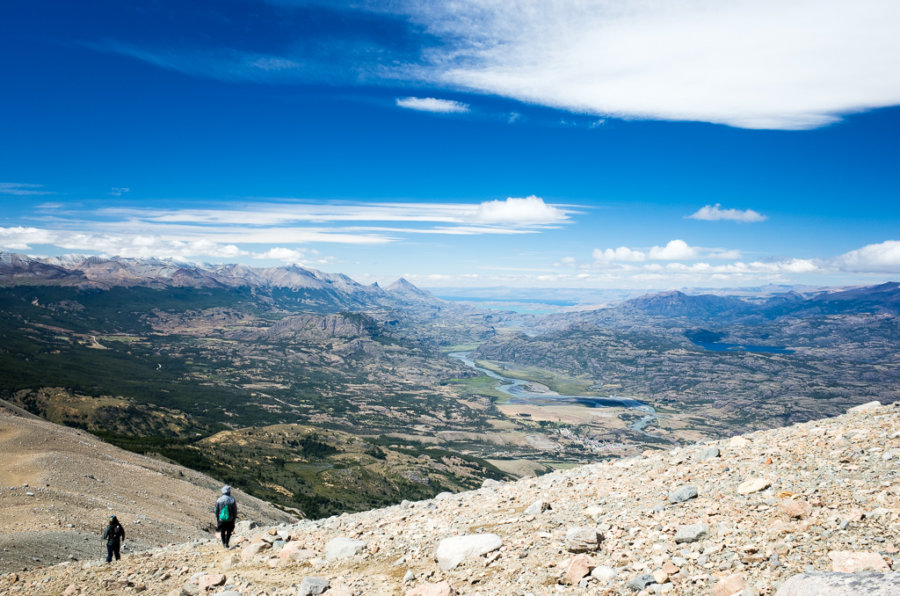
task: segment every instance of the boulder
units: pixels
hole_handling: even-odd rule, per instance
[[[333,539],[326,544],[325,549],[325,558],[329,561],[351,557],[359,553],[367,545],[364,541],[343,537],[339,537]]]
[[[896,596],[900,591],[900,572],[886,573],[869,572],[857,573],[837,573],[818,572],[795,575],[784,582],[776,592],[776,596],[842,596],[855,595],[878,596]]]
[[[436,558],[441,569],[447,571],[456,567],[468,558],[482,555],[497,550],[503,546],[503,540],[495,534],[480,534],[457,536],[444,539],[439,544],[436,551]]]

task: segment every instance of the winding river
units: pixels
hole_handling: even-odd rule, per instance
[[[621,407],[638,411],[646,414],[630,426],[632,430],[643,432],[646,427],[658,418],[653,407],[637,400],[612,396],[604,397],[577,395],[562,395],[552,391],[533,391],[534,381],[510,378],[479,366],[469,357],[472,352],[452,352],[449,356],[459,360],[464,364],[493,379],[498,381],[497,390],[510,396],[509,403],[524,403],[538,405],[555,405],[567,403],[597,408],[602,407]]]

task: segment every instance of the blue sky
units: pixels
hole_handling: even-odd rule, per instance
[[[900,4],[878,0],[678,2],[613,1],[307,2],[300,0],[31,2],[0,4],[0,249],[38,255],[80,253],[271,265],[294,263],[349,275],[363,283],[406,277],[421,286],[630,288],[731,287],[767,284],[865,284],[900,279],[900,45]]]

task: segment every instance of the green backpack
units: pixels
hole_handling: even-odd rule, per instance
[[[227,522],[231,520],[231,515],[230,506],[226,504],[222,508],[219,513],[218,518],[219,522]]]

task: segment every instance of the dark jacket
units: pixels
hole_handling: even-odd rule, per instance
[[[108,545],[114,545],[118,544],[125,539],[125,532],[123,526],[118,523],[112,523],[107,526],[101,539],[106,539]]]
[[[218,525],[227,524],[233,525],[237,517],[238,512],[235,499],[228,494],[224,494],[216,500],[215,509],[215,514]],[[225,522],[219,521],[220,513],[225,506],[230,509],[229,521]]]

